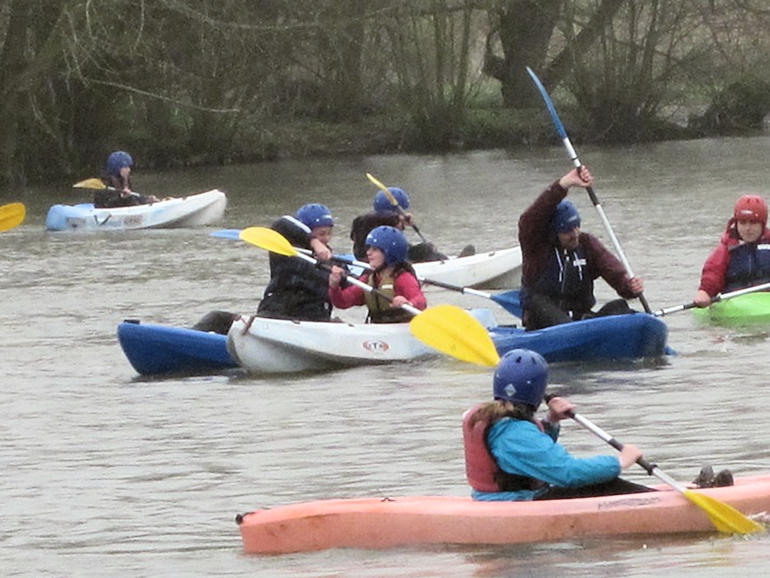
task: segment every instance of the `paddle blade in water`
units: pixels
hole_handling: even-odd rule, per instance
[[[410,321],[410,330],[420,341],[441,352],[463,361],[488,366],[496,366],[499,360],[499,356],[492,340],[487,330],[482,324],[466,311],[458,307],[450,305],[439,305],[425,310]]]
[[[286,256],[298,256],[297,252],[287,239],[275,230],[263,227],[249,227],[240,232],[239,239],[271,252]]]
[[[705,512],[718,531],[725,533],[745,534],[758,532],[766,530],[764,526],[746,516],[731,506],[704,494],[686,489],[683,493],[686,498],[699,507]]]
[[[73,188],[78,188],[95,189],[99,190],[108,188],[101,179],[97,178],[91,178],[79,182],[73,185]]]
[[[17,202],[0,206],[0,231],[3,231],[11,229],[22,223],[26,214],[26,209],[24,204]]]

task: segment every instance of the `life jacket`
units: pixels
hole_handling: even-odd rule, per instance
[[[407,322],[412,318],[411,314],[401,308],[392,308],[388,300],[377,295],[373,292],[366,292],[364,298],[369,311],[369,321],[372,323],[396,323]],[[370,286],[386,297],[391,299],[396,296],[394,287],[395,277],[381,273],[377,275],[373,273],[369,277],[367,281]]]
[[[294,258],[271,254],[270,258],[271,278],[265,290],[257,311],[258,315],[265,317],[319,321],[327,321],[331,318],[332,307],[328,297],[328,272],[302,260]]]
[[[463,422],[462,420],[466,475],[469,485],[477,491],[492,493],[506,491],[532,490],[542,486],[542,482],[526,476],[511,474],[500,469],[497,463],[489,450],[487,443],[487,433],[492,424],[484,420],[478,420],[471,427],[471,422],[474,415],[484,404],[479,404],[467,410],[463,415]]]
[[[731,291],[770,281],[770,242],[764,238],[757,243],[743,243],[730,247],[730,259],[725,276],[725,291]]]
[[[558,304],[559,308],[566,312],[571,312],[574,319],[578,319],[595,305],[593,275],[588,264],[585,251],[581,245],[574,250],[566,250],[554,246],[543,274],[528,292],[545,295]]]

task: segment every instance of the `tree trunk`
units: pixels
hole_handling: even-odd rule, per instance
[[[526,72],[526,66],[539,70],[544,66],[551,37],[560,16],[564,0],[503,0],[493,10],[491,17],[493,23],[493,31],[498,33],[503,53],[503,58],[493,55],[488,41],[484,70],[488,74],[500,81],[504,107],[512,108],[526,108],[534,105],[539,97]]]
[[[24,52],[26,30],[29,24],[30,6],[28,0],[11,0],[7,34],[0,55],[0,128],[0,183],[10,184],[15,181],[14,163],[18,126],[18,120],[21,115],[20,93],[18,89],[19,83],[25,67]]]

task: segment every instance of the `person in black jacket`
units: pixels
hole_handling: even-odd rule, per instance
[[[414,222],[413,214],[405,211],[410,207],[409,195],[403,190],[396,187],[388,187],[388,191],[397,204],[393,205],[385,192],[381,190],[376,193],[373,204],[373,211],[357,216],[352,223],[350,237],[353,242],[353,252],[357,260],[366,260],[366,238],[373,229],[380,226],[391,226],[403,231],[407,225],[412,226]],[[447,256],[436,250],[432,243],[425,242],[409,246],[408,257],[410,262],[420,262],[446,260]],[[463,251],[468,252],[469,247]]]
[[[94,192],[94,208],[112,208],[147,204],[158,201],[158,197],[141,195],[132,190],[131,171],[133,164],[133,158],[125,151],[115,151],[108,156],[102,180],[107,188],[99,189]]]
[[[258,307],[257,315],[262,317],[311,321],[330,321],[332,307],[328,293],[328,269],[318,267],[299,258],[270,253],[269,260],[271,277]],[[276,220],[270,227],[282,235],[296,248],[309,250],[318,261],[329,262],[333,256],[330,246],[334,223],[330,210],[323,204],[308,204],[300,208],[294,216],[286,215]],[[201,331],[227,334],[237,314],[227,311],[215,310],[204,315],[192,328]]]
[[[332,309],[328,293],[328,270],[314,265],[296,257],[289,257],[270,253],[270,279],[258,308],[257,315],[263,317],[315,321],[330,321]],[[330,210],[323,204],[308,204],[300,208],[294,216],[284,216],[274,222],[271,227],[285,237],[294,247],[311,251],[314,258],[322,262],[329,262],[333,256],[329,245],[332,235],[334,222]]]

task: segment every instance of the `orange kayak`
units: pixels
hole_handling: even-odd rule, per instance
[[[434,496],[322,500],[259,510],[236,516],[246,553],[277,554],[339,548],[385,549],[394,547],[436,544],[505,544],[567,540],[578,537],[711,532],[717,531],[704,512],[679,493],[667,486],[655,486],[660,492],[588,498],[526,502],[478,502],[466,497],[442,497]],[[732,506],[748,516],[770,511],[770,475],[736,478],[734,486],[697,490]]]

